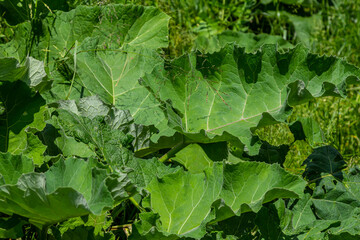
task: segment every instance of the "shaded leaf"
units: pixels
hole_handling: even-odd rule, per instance
[[[84,239],[88,239],[83,237],[90,235],[93,239],[114,239],[114,236],[110,233],[106,233],[107,228],[112,224],[112,220],[109,218],[106,212],[98,216],[91,214],[87,216],[72,218],[60,224],[58,227],[59,232],[66,238],[72,236],[73,238],[76,237],[75,233],[80,233],[77,231],[82,231],[81,228],[88,229],[88,233],[81,235]],[[73,230],[77,228],[80,229]]]
[[[249,156],[250,159],[257,161],[265,162],[270,164],[277,163],[281,165],[282,166],[286,159],[286,156],[289,150],[289,146],[287,145],[273,146],[266,142],[263,142],[259,151],[259,154],[254,156]]]
[[[339,152],[334,148],[329,146],[320,147],[315,149],[311,155],[304,161],[303,165],[307,165],[303,176],[312,181],[316,180],[318,183],[324,174],[330,174],[336,178],[342,179],[342,174],[341,170],[345,167],[345,162]]]
[[[290,127],[289,127],[295,138],[295,140],[306,140],[313,148],[317,146],[325,143],[326,141],[324,134],[318,123],[312,118],[304,117],[300,117],[302,118],[298,118],[295,122],[291,123]]]
[[[8,218],[0,218],[0,238],[4,238],[8,239],[13,238],[18,238],[23,237],[24,233],[23,232],[23,225],[27,224],[27,222],[17,217],[12,217]]]
[[[18,81],[13,83],[5,82],[0,85],[0,102],[2,102],[5,109],[6,109],[0,117],[0,151],[6,152],[9,147],[10,137],[14,137],[26,128],[30,124],[34,121],[34,116],[40,109],[45,103],[39,94],[32,94],[30,88],[23,82]]]

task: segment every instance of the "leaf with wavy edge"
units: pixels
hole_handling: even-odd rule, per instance
[[[260,162],[241,162],[235,165],[226,165],[224,171],[224,185],[221,193],[221,197],[226,205],[236,214],[238,215],[244,212],[251,211],[258,212],[263,204],[278,198],[298,198],[302,196],[306,183],[301,177],[291,174],[287,172],[277,164],[272,164],[272,165]]]
[[[155,213],[159,213],[161,224],[161,230],[167,233],[175,234],[187,237],[200,238],[205,234],[204,229],[206,223],[212,218],[211,213],[211,205],[218,197],[221,190],[222,182],[222,164],[214,164],[214,166],[205,170],[204,173],[192,174],[180,170],[172,174],[167,175],[159,179],[155,179],[148,185],[147,189],[151,195],[151,207]]]
[[[80,159],[70,158],[65,161],[61,160],[52,167],[45,174],[41,173],[28,173],[21,176],[16,184],[8,184],[0,186],[0,211],[10,215],[15,214],[29,218],[30,223],[40,227],[60,222],[72,217],[83,216],[91,213],[99,215],[103,209],[111,208],[113,204],[113,200],[110,193],[105,185],[105,180],[107,176],[106,170],[100,170],[93,167],[94,163],[84,161]]]
[[[34,165],[31,159],[28,158],[22,155],[14,155],[10,153],[1,153],[0,151],[0,185],[9,184],[16,184],[16,181],[17,183],[19,177],[24,173],[29,173],[34,171]]]
[[[44,63],[35,59],[31,57],[26,57],[25,62],[22,64],[19,63],[17,59],[10,57],[5,57],[7,58],[0,57],[0,81],[9,82],[13,82],[19,80],[23,81],[30,87],[36,90],[42,90],[43,87],[49,83],[46,78],[46,73],[44,67]]]
[[[47,101],[69,98],[76,99],[84,95],[97,95],[106,103],[123,110],[129,110],[136,123],[144,125],[154,125],[160,132],[151,136],[152,142],[157,142],[160,136],[171,136],[176,132],[167,126],[167,119],[163,111],[162,103],[157,100],[146,88],[139,83],[139,79],[153,70],[155,66],[162,65],[163,61],[158,53],[158,49],[168,45],[168,27],[169,17],[158,9],[151,7],[112,4],[105,6],[87,7],[81,6],[67,13],[59,12],[54,16],[46,18],[50,30],[49,37],[41,40],[39,49],[45,50],[33,54],[38,54],[40,58],[53,59],[58,58],[65,62],[58,61],[56,71],[68,76],[64,79],[56,78],[56,83],[52,89],[52,95],[47,94]],[[69,21],[76,23],[69,25]],[[53,65],[49,63],[51,70]],[[49,56],[43,54],[48,52]]]
[[[262,45],[267,44],[276,44],[280,49],[284,49],[293,48],[294,46],[290,43],[282,38],[282,36],[276,35],[271,35],[262,33],[260,34],[249,33],[239,32],[235,32],[230,30],[226,30],[221,33],[214,35],[208,32],[202,33],[195,39],[194,48],[204,53],[213,53],[219,50],[229,43],[234,43],[240,46],[245,48],[247,52],[253,52],[259,49]]]
[[[195,141],[202,142],[228,140],[230,134],[238,138],[250,149],[254,144],[252,131],[258,127],[285,121],[290,113],[292,106],[306,102],[315,97],[328,96],[345,96],[344,92],[346,83],[357,81],[360,77],[360,69],[334,57],[321,57],[311,54],[307,49],[300,45],[284,53],[278,53],[275,45],[265,45],[257,53],[246,53],[244,49],[231,45],[227,45],[218,52],[211,54],[191,53],[168,63],[164,69],[158,68],[145,78],[146,83],[157,97],[164,101],[171,101],[173,107],[178,111],[181,118],[180,122],[174,118],[171,122],[177,130],[182,132]],[[256,155],[259,146],[249,152]]]
[[[28,126],[38,128],[36,127],[42,128],[41,124],[37,124],[38,122],[31,124],[34,122],[36,115],[40,110],[41,113],[41,107],[46,103],[39,94],[33,94],[30,89],[25,83],[18,81],[14,82],[5,82],[1,84],[0,89],[0,102],[2,102],[5,110],[0,116],[0,151],[7,151],[12,140],[16,140],[18,134],[24,131]],[[11,146],[12,150],[18,146]]]

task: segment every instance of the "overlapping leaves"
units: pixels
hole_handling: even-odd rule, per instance
[[[81,6],[69,12],[54,12],[42,20],[43,31],[29,48],[18,48],[20,36],[26,36],[28,23],[23,23],[13,41],[0,49],[1,55],[18,58],[0,58],[0,151],[8,153],[0,153],[0,213],[0,236],[19,237],[22,225],[29,223],[46,230],[48,226],[58,224],[59,234],[65,239],[81,234],[91,237],[105,228],[94,228],[86,217],[101,218],[107,231],[123,205],[116,205],[128,199],[140,210],[139,219],[132,225],[133,233],[129,239],[166,239],[215,237],[231,239],[252,234],[251,223],[259,226],[258,236],[269,238],[305,237],[310,234],[319,238],[327,236],[338,237],[358,237],[356,225],[359,218],[359,172],[357,168],[347,173],[341,173],[344,163],[339,153],[329,147],[318,148],[306,161],[305,178],[318,184],[310,189],[305,180],[284,170],[277,162],[284,159],[283,149],[264,144],[259,155],[260,141],[252,134],[257,128],[286,120],[291,112],[291,107],[321,96],[344,96],[345,84],[356,82],[360,76],[360,70],[337,58],[316,56],[300,45],[286,52],[279,52],[275,45],[266,45],[252,54],[225,39],[208,51],[190,53],[172,61],[165,61],[160,54],[160,49],[167,46],[168,16],[155,8],[129,5],[108,5],[89,7]],[[324,143],[317,124],[307,119],[300,119],[290,127],[297,139],[306,139],[313,147]],[[26,55],[43,60],[50,79],[54,81],[49,90],[43,63]],[[235,157],[227,150],[230,144],[241,149]],[[230,231],[226,224],[238,224],[239,231]],[[108,216],[106,211],[111,209],[114,216]],[[146,159],[135,158],[139,156],[148,155]],[[68,229],[73,221],[76,228]],[[159,159],[168,149],[173,147],[170,151]],[[275,157],[265,156],[273,152]]]

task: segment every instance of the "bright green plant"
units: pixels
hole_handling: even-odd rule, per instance
[[[19,23],[13,40],[0,46],[0,238],[27,238],[33,235],[37,239],[122,239],[260,239],[288,238],[303,239],[310,235],[317,239],[359,237],[357,226],[360,203],[358,184],[359,168],[347,169],[340,153],[331,146],[323,146],[325,139],[317,122],[310,118],[300,118],[295,121],[286,122],[295,106],[323,96],[344,97],[346,84],[357,84],[360,78],[360,69],[336,57],[325,57],[310,53],[306,47],[299,45],[287,51],[277,49],[276,45],[265,45],[256,52],[247,52],[255,46],[242,47],[226,39],[210,50],[194,51],[172,60],[162,57],[161,49],[169,45],[168,32],[169,16],[154,7],[109,4],[93,6],[80,6],[68,12],[57,11],[40,20],[44,31],[29,45],[24,44],[24,37],[32,31],[30,22]],[[304,162],[303,176],[286,171],[292,165],[285,161],[290,145],[274,146],[259,139],[255,132],[261,128],[279,123],[285,124],[295,140],[306,142],[315,149]]]

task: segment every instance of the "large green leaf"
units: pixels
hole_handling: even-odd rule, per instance
[[[150,184],[152,180],[157,178],[161,178],[166,175],[176,172],[179,168],[171,168],[171,166],[167,166],[161,163],[156,159],[141,159],[135,158],[128,162],[126,166],[132,169],[132,171],[128,174],[128,178],[131,179],[132,182],[136,184],[137,189],[140,191],[145,188]]]
[[[42,90],[47,84],[46,78],[46,74],[44,68],[44,63],[35,59],[31,57],[27,57],[24,64],[21,66],[17,59],[13,58],[0,58],[0,81],[12,82],[20,80],[26,83],[30,87],[36,90]]]
[[[151,209],[160,215],[161,226],[160,230],[165,232],[187,237],[200,238],[205,234],[204,228],[206,223],[212,218],[211,210],[211,206],[218,197],[221,190],[222,182],[222,164],[214,164],[212,168],[208,168],[203,173],[193,174],[186,172],[180,170],[172,174],[170,174],[158,179],[154,179],[147,187],[151,195]]]
[[[117,158],[114,158],[114,162],[111,162],[111,167],[118,175],[115,176],[116,179],[109,180],[109,183],[113,181],[121,183],[124,179],[124,174],[126,174],[126,179],[130,179],[133,184],[135,184],[136,189],[141,193],[143,193],[143,189],[146,188],[153,179],[160,178],[164,177],[166,175],[171,174],[178,171],[180,167],[173,167],[165,165],[156,159],[142,159],[134,157],[132,152],[126,149],[122,149],[118,148]],[[113,194],[118,195],[117,193],[113,192]]]
[[[41,106],[38,112],[33,113],[33,121],[25,127],[17,134],[13,131],[9,131],[8,136],[8,147],[7,151],[13,154],[21,154],[28,157],[32,159],[35,164],[40,165],[45,161],[43,155],[46,150],[46,148],[36,134],[40,131],[45,128],[45,114],[47,110],[45,106]],[[25,111],[23,115],[27,116],[27,110],[29,109],[24,109]],[[17,111],[14,108],[13,112]],[[22,106],[18,106],[19,108]]]
[[[60,117],[52,123],[60,128],[60,136],[55,141],[64,154],[68,155],[87,156],[91,155],[88,150],[90,146],[83,145],[89,142],[97,146],[103,146],[99,148],[110,148],[110,145],[102,144],[99,138],[103,138],[103,141],[110,141],[114,140],[114,133],[119,134],[119,138],[121,138],[122,144],[127,146],[131,144],[135,152],[141,155],[145,155],[163,148],[170,148],[178,143],[179,136],[169,137],[161,137],[158,143],[153,143],[150,138],[159,131],[151,126],[149,127],[141,125],[135,123],[134,119],[128,110],[119,110],[105,103],[96,96],[82,98],[77,101],[72,100],[60,101],[56,104],[51,105],[59,109]],[[101,134],[93,129],[96,124],[98,129],[103,129]],[[75,151],[77,147],[79,151]],[[94,137],[88,137],[92,135]]]
[[[0,58],[0,103],[3,109],[0,113],[0,151],[6,152],[7,151],[17,154],[22,153],[34,159],[37,164],[42,164],[42,155],[45,151],[45,147],[34,133],[40,130],[45,126],[43,116],[45,108],[41,106],[45,103],[39,94],[32,93],[32,90],[41,90],[47,85],[46,76],[43,63],[28,56],[24,66],[21,66],[15,58]]]
[[[330,239],[335,240],[347,239],[352,240],[358,239],[360,236],[360,230],[359,226],[360,222],[360,208],[356,208],[353,212],[350,218],[347,219],[341,222],[340,226],[336,227],[334,227],[329,231]]]
[[[34,121],[34,115],[39,111],[41,106],[45,104],[45,102],[39,94],[33,94],[28,86],[22,82],[18,81],[13,83],[8,82],[0,83],[0,101],[4,105],[5,110],[0,116],[0,151],[7,151],[11,142],[11,138],[16,138],[16,136],[26,129],[26,127]],[[12,149],[17,148],[17,146],[11,146]]]
[[[153,179],[175,171],[178,169],[166,166],[155,159],[139,159],[134,157],[132,152],[125,148],[131,148],[131,143],[137,144],[132,140],[141,141],[141,137],[150,138],[148,135],[141,132],[147,132],[150,130],[136,124],[128,111],[124,111],[109,107],[100,101],[98,97],[92,96],[93,97],[83,98],[77,102],[73,101],[60,101],[57,107],[57,116],[53,118],[52,123],[59,128],[62,138],[69,137],[76,142],[76,146],[81,143],[86,149],[85,153],[90,154],[86,157],[92,156],[91,152],[106,164],[111,166],[111,169],[118,173],[111,177],[107,182],[108,185],[119,187],[122,186],[120,190],[113,187],[111,191],[114,198],[117,200],[127,198],[132,190],[127,179],[130,179],[132,183],[136,185],[137,190],[141,192],[148,184]],[[71,151],[72,155],[79,155],[78,151]],[[127,187],[128,193],[121,190]]]
[[[13,155],[9,153],[0,153],[0,185],[7,184],[16,184],[19,177],[24,173],[29,173],[34,171],[34,165],[30,158],[20,155]]]
[[[126,5],[108,5],[106,6],[87,7],[81,6],[67,13],[58,11],[54,16],[47,17],[44,24],[48,26],[49,30],[40,40],[39,44],[32,54],[47,63],[52,74],[55,78],[55,84],[51,90],[52,94],[47,94],[46,98],[50,101],[69,98],[78,98],[85,95],[98,95],[102,100],[119,108],[129,110],[137,123],[148,125],[154,125],[161,131],[160,135],[172,136],[174,131],[167,127],[167,121],[160,104],[145,87],[141,86],[138,80],[146,73],[150,73],[156,65],[163,64],[157,52],[158,48],[167,47],[168,41],[167,37],[169,16],[155,8],[149,7]],[[158,136],[153,138],[154,142],[158,140]],[[70,20],[73,24],[67,24]]]
[[[138,82],[139,78],[152,71],[155,66],[162,64],[161,60],[154,51],[148,50],[142,50],[140,46],[123,52],[112,51],[86,52],[78,54],[78,64],[79,68],[78,73],[84,86],[91,92],[100,96],[106,103],[114,105],[120,109],[129,109],[136,122],[146,125],[154,125],[158,128],[167,128],[166,121],[164,126],[158,126],[164,123],[165,116],[161,108],[160,104],[149,91]],[[90,49],[96,48],[96,46],[85,48]]]
[[[176,129],[195,141],[201,142],[229,140],[228,133],[238,138],[250,149],[250,154],[256,154],[259,146],[255,145],[252,131],[258,127],[284,121],[291,111],[291,106],[306,102],[315,97],[328,96],[344,96],[344,92],[346,83],[356,81],[360,76],[360,71],[355,67],[333,57],[319,57],[310,53],[301,45],[284,53],[279,53],[274,45],[264,45],[260,51],[253,53],[246,53],[244,49],[232,45],[228,45],[218,52],[211,54],[192,53],[179,58],[166,64],[165,69],[158,68],[150,75],[145,78],[146,82],[159,99],[165,101],[169,100],[180,115],[177,120],[175,115],[171,113],[171,123]],[[252,145],[257,148],[251,149]]]
[[[315,149],[311,155],[304,161],[303,165],[307,165],[305,171],[302,175],[311,181],[315,181],[319,182],[321,180],[322,176],[328,174],[333,176],[339,179],[342,179],[342,174],[341,170],[345,167],[346,162],[343,159],[340,153],[334,148],[330,146],[324,146]]]
[[[105,103],[114,105],[123,110],[129,110],[136,123],[155,126],[157,134],[152,134],[151,138],[152,142],[157,142],[161,136],[172,136],[175,131],[167,126],[167,119],[164,113],[162,104],[144,87],[139,83],[139,79],[152,71],[155,66],[162,65],[163,61],[158,54],[158,49],[168,45],[168,26],[169,16],[155,8],[129,5],[108,5],[90,7],[80,6],[69,12],[57,12],[43,20],[44,34],[38,38],[38,44],[31,49],[31,55],[44,61],[49,70],[54,83],[51,90],[43,95],[47,102],[52,102],[62,99],[78,99],[85,96],[98,95]],[[13,41],[13,45],[22,38],[18,38]],[[26,29],[22,30],[26,36]]]
[[[257,162],[241,162],[235,165],[226,165],[224,171],[224,185],[221,193],[221,197],[225,203],[234,213],[239,215],[243,212],[251,211],[258,212],[260,209],[263,203],[269,202],[277,198],[298,198],[302,196],[306,183],[303,179],[295,175],[288,173],[277,164],[270,165],[265,163]]]
[[[70,158],[65,161],[61,160],[56,164],[46,173],[28,173],[21,176],[16,184],[8,184],[0,186],[0,212],[8,214],[16,214],[28,218],[30,222],[36,226],[40,227],[60,222],[72,217],[83,216],[91,213],[99,215],[103,209],[111,208],[113,203],[112,197],[105,184],[105,180],[107,176],[106,171],[93,168],[94,164],[80,159]]]
[[[22,66],[19,66],[19,62],[14,58],[0,58],[0,81],[8,81],[12,82],[17,80],[22,79],[25,74],[26,70],[26,67]]]

